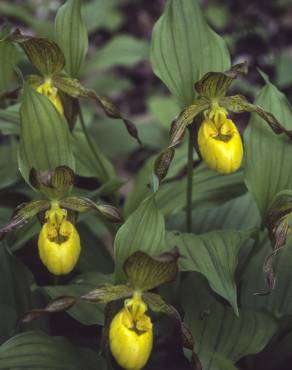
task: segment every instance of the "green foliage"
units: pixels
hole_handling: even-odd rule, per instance
[[[16,46],[8,42],[4,42],[6,41],[0,43],[0,56],[1,64],[0,87],[0,92],[3,92],[7,90],[11,89],[11,83],[14,76],[14,69],[17,63],[19,62],[20,58],[20,53],[17,49]]]
[[[193,271],[200,272],[208,281],[212,289],[224,298],[229,301],[238,316],[237,291],[235,281],[235,270],[237,266],[240,249],[244,242],[246,242],[250,235],[248,232],[232,231],[224,230],[226,231],[215,231],[197,236],[193,234],[182,234],[175,232],[167,234],[167,241],[170,246],[179,246],[179,252],[181,256],[180,263],[180,271]]]
[[[201,359],[204,369],[209,370],[221,370],[223,365],[227,369],[234,369],[234,365],[241,357],[251,354],[257,353],[263,349],[269,340],[276,332],[278,328],[276,320],[270,315],[256,311],[240,310],[238,318],[230,308],[221,303],[209,294],[205,283],[195,276],[191,276],[184,284],[184,288],[182,296],[183,305],[186,312],[185,322],[189,327],[197,341],[195,345],[195,349]],[[196,300],[196,295],[192,292],[199,292],[201,298]]]
[[[122,280],[124,275],[122,268],[124,261],[134,252],[138,250],[148,253],[149,255],[156,256],[165,251],[166,250],[165,235],[165,224],[163,215],[157,205],[155,195],[151,195],[141,203],[139,207],[132,213],[118,231],[115,240],[114,246],[116,262],[115,271],[116,281]]]
[[[166,10],[155,26],[153,33],[151,59],[154,71],[157,75],[164,82],[171,92],[178,100],[183,107],[192,103],[195,97],[195,93],[192,85],[201,78],[206,73],[212,71],[222,71],[227,70],[230,66],[230,60],[228,51],[224,42],[207,24],[197,1],[187,0],[180,2],[172,0],[168,2]]]
[[[201,9],[199,0],[169,0],[154,27],[152,21],[158,17],[156,3],[125,0],[66,0],[58,4],[54,2],[28,3],[2,1],[0,5],[0,15],[14,23],[12,27],[4,27],[0,34],[0,293],[0,369],[76,370],[117,369],[109,350],[108,335],[111,320],[132,296],[143,299],[154,328],[154,346],[147,368],[164,369],[164,347],[170,362],[174,353],[184,354],[193,370],[285,370],[290,359],[292,301],[290,296],[292,252],[291,230],[292,174],[292,119],[289,99],[260,71],[265,83],[253,105],[251,96],[259,89],[255,75],[247,76],[247,63],[240,60],[232,68],[225,38],[234,51],[239,35],[233,33],[234,22],[228,4],[203,5]],[[244,164],[238,171],[224,176],[209,169],[198,151],[197,135],[202,121],[224,125],[223,115],[244,131]],[[80,256],[73,270],[66,276],[53,277],[41,263],[38,253],[38,239],[41,231],[46,230],[46,241],[62,248],[66,245],[81,246]],[[292,81],[288,74],[291,57],[288,50],[276,51],[274,78],[278,86],[288,92]],[[213,140],[228,142],[230,132],[220,133]],[[237,117],[243,111],[251,114],[247,127],[243,128],[246,116]],[[222,38],[209,27],[206,18],[222,33]],[[183,365],[174,363],[179,370]]]
[[[291,142],[283,135],[277,136],[267,127],[262,119],[253,114],[248,128],[245,134],[246,153],[245,170],[245,177],[248,188],[254,196],[262,216],[265,217],[269,209],[272,205],[272,201],[279,192],[283,190],[290,189],[292,185],[292,174],[290,168],[290,160],[292,153],[292,149]],[[285,96],[274,86],[268,81],[266,85],[262,90],[256,101],[257,104],[268,110],[273,112],[280,122],[288,129],[292,130],[292,116],[291,107]]]
[[[36,92],[29,86],[25,85],[20,112],[21,121],[20,132],[20,139],[18,156],[19,168],[21,173],[26,181],[28,182],[29,173],[32,168],[39,170],[54,170],[57,166],[66,165],[72,169],[75,169],[75,162],[70,144],[70,140],[69,129],[64,117],[60,115],[52,104],[47,98]]]
[[[79,370],[84,369],[92,370],[98,367],[102,369],[104,361],[94,351],[87,349],[77,348],[73,346],[66,340],[60,337],[51,337],[41,332],[30,331],[19,335],[12,338],[3,344],[0,349],[0,369],[31,368],[40,370],[46,368],[58,370],[58,369]]]
[[[76,77],[78,74],[83,64],[88,46],[88,38],[86,28],[81,16],[81,0],[69,0],[58,10],[55,21],[55,25],[56,41],[61,48],[65,56],[66,63],[65,68],[68,73],[71,77]]]
[[[116,66],[131,66],[137,63],[146,59],[148,55],[148,51],[149,47],[146,42],[132,37],[127,35],[121,35],[114,38],[105,45],[104,47],[97,50],[95,54],[91,56],[90,60],[86,64],[84,70],[85,73],[91,71],[95,69],[103,69],[110,68]]]

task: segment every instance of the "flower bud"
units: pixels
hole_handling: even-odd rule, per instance
[[[59,113],[63,115],[64,113],[64,111],[62,103],[60,98],[58,94],[58,89],[51,84],[53,83],[49,80],[46,80],[45,82],[36,88],[36,91],[45,96],[49,99],[58,111]]]
[[[57,206],[53,206],[50,210],[46,212],[46,221],[41,230],[39,235],[38,244],[40,259],[50,272],[55,275],[62,275],[71,272],[76,264],[79,257],[81,248],[80,245],[80,237],[74,225],[66,219],[67,217],[67,211]]]
[[[217,106],[205,115],[205,118],[199,129],[198,136],[198,143],[200,152],[203,159],[209,168],[222,174],[226,174],[234,172],[240,168],[243,156],[243,147],[241,138],[237,128],[232,120],[226,118],[227,112],[222,107]]]
[[[149,316],[145,314],[147,306],[138,294],[134,294],[133,298],[125,300],[123,309],[118,312],[111,322],[109,334],[110,348],[113,355],[119,365],[128,370],[139,370],[143,368],[148,360],[152,350],[153,340],[153,326]]]

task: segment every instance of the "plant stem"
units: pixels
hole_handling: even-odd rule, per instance
[[[187,182],[186,201],[186,232],[191,232],[192,224],[192,199],[193,167],[193,133],[189,128],[188,133],[189,131],[188,148],[188,153],[187,174]]]
[[[79,106],[79,113],[80,123],[87,142],[92,152],[92,153],[96,160],[99,166],[105,181],[106,181],[108,177],[107,172],[95,148],[94,143],[92,139],[89,134],[85,124],[84,117],[82,111],[81,106]]]

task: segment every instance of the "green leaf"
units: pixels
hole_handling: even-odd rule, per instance
[[[114,31],[122,25],[124,19],[124,15],[117,5],[119,4],[119,0],[106,0],[108,1],[100,0],[94,0],[89,2],[85,2],[82,10],[83,15],[88,32],[92,33],[101,28],[110,31]]]
[[[275,258],[274,265],[274,269],[277,277],[274,289],[268,294],[263,296],[255,295],[255,293],[264,293],[268,291],[265,279],[265,275],[263,271],[263,266],[267,257],[272,253],[271,243],[266,232],[264,232],[254,249],[256,252],[251,257],[247,267],[243,275],[240,301],[243,307],[254,310],[265,310],[273,314],[277,317],[292,314],[292,296],[287,293],[291,290],[292,278],[291,264],[292,262],[292,241],[290,236],[285,246],[278,254]]]
[[[191,231],[197,234],[200,234],[215,230],[227,229],[246,230],[260,225],[261,221],[257,206],[250,192],[245,193],[245,194],[230,200],[222,204],[213,206],[204,206],[198,207],[193,211],[192,226]],[[185,212],[179,212],[172,215],[167,222],[167,230],[177,230],[182,232],[186,232]]]
[[[4,135],[18,135],[19,133],[19,124],[20,120],[18,110],[19,108],[18,103],[17,105],[13,105],[6,109],[0,109],[0,132]]]
[[[222,71],[227,70],[230,66],[230,59],[229,54],[223,39],[219,36],[209,27],[204,18],[197,0],[185,0],[181,2],[174,0],[170,0],[167,5],[163,14],[156,24],[153,31],[152,40],[151,60],[154,72],[165,84],[171,92],[179,101],[182,107],[189,105],[193,102],[195,95],[193,84],[201,78],[206,73],[212,71]]]
[[[179,264],[181,271],[193,271],[200,272],[208,281],[212,289],[218,294],[227,300],[231,305],[238,316],[237,295],[237,290],[235,280],[235,271],[237,266],[240,249],[243,244],[250,236],[250,232],[244,232],[227,230],[221,231],[213,231],[202,235],[186,234],[181,234],[177,232],[171,232],[167,234],[167,242],[170,248],[176,246],[179,248],[180,257]]]
[[[238,318],[230,308],[225,306],[213,297],[208,290],[208,288],[204,282],[200,280],[198,276],[192,276],[185,281],[182,290],[182,301],[185,312],[185,324],[190,329],[192,334],[195,339],[195,345],[194,349],[202,363],[204,370],[220,370],[225,369],[224,363],[230,364],[230,362],[235,363],[243,357],[249,354],[255,354],[261,351],[278,329],[277,324],[273,317],[267,314],[252,311],[240,310]]]
[[[101,284],[108,283],[112,282],[112,275],[104,275],[100,273],[96,272],[88,272],[81,275],[76,276],[69,284],[65,285],[51,286],[47,286],[42,288],[50,297],[51,299],[55,299],[61,296],[68,295],[78,297],[87,293],[91,291]],[[103,325],[104,321],[104,306],[100,303],[96,303],[92,302],[88,303],[84,301],[78,301],[75,305],[67,311],[74,319],[80,322],[84,325],[97,325],[95,324]]]
[[[104,226],[100,222],[96,213],[88,213],[80,216],[80,219],[84,219],[78,225],[78,230],[82,243],[81,254],[77,266],[77,270],[86,273],[89,271],[99,271],[105,274],[113,273],[114,267],[113,249],[112,245],[106,244],[106,239],[108,235]]]
[[[170,126],[170,122],[176,117],[180,110],[178,105],[176,101],[173,97],[169,96],[161,95],[153,95],[149,97],[147,103],[148,109],[151,114],[164,129],[169,130]]]
[[[30,286],[33,282],[33,277],[29,270],[15,257],[14,257],[2,243],[0,246],[0,268],[1,272],[0,295],[0,324],[1,328],[0,335],[0,344],[1,344],[10,337],[15,332],[20,316],[26,311],[32,308],[36,302],[30,290]],[[34,328],[40,327],[40,321],[32,326],[21,327],[21,330],[36,327]]]
[[[0,369],[29,369],[42,370],[46,369],[55,370],[88,370],[105,369],[104,360],[95,351],[76,347],[63,338],[59,337],[51,337],[39,331],[30,331],[11,338],[0,347]]]
[[[56,41],[61,48],[65,56],[66,62],[65,68],[69,75],[73,77],[77,76],[84,62],[88,47],[88,37],[86,28],[81,16],[81,0],[67,0],[65,4],[58,9],[55,21],[55,27]]]
[[[16,46],[6,41],[2,41],[1,43],[0,41],[0,62],[1,66],[0,83],[0,92],[5,91],[11,89],[11,83],[14,76],[14,69],[18,62],[20,61],[21,57],[20,53],[17,49]]]
[[[70,133],[67,123],[64,118],[55,108],[48,98],[35,91],[26,84],[24,90],[20,112],[21,124],[20,140],[18,158],[20,171],[25,180],[28,182],[29,173],[32,168],[41,171],[55,170],[58,166],[67,166],[73,170],[75,166],[70,141]]]
[[[97,142],[95,141],[94,145],[97,156],[93,155],[93,154],[88,145],[85,135],[81,132],[73,131],[72,139],[73,151],[75,155],[76,161],[76,173],[81,176],[86,177],[95,177],[102,182],[104,182],[109,179],[115,177],[115,172],[114,168],[112,164],[104,154],[99,147]]]
[[[266,125],[263,119],[253,113],[248,127],[245,133],[245,151],[246,155],[245,162],[245,178],[247,186],[255,198],[262,216],[265,217],[273,199],[278,192],[292,187],[292,175],[291,168],[292,146],[291,141],[284,135],[278,136]],[[262,90],[255,103],[267,110],[273,112],[278,120],[284,125],[286,129],[292,129],[292,116],[291,107],[285,96],[274,86],[269,82]]]
[[[64,67],[65,63],[65,59],[63,54],[60,48],[56,43],[45,38],[38,38],[24,35],[23,36],[18,28],[14,32],[7,37],[7,40],[19,44],[24,51],[31,62],[40,72],[44,77],[50,77],[55,74],[59,73]]]
[[[125,261],[132,253],[138,250],[142,251],[152,256],[157,256],[166,250],[165,237],[165,226],[163,214],[161,212],[156,203],[155,195],[151,195],[141,203],[139,207],[129,216],[125,223],[121,226],[116,235],[114,246],[116,261],[115,273],[116,281],[120,281],[126,279],[122,269]]]
[[[12,18],[20,21],[21,25],[23,23],[29,26],[29,28],[33,30],[37,34],[44,37],[52,35],[52,27],[50,21],[43,18],[36,17],[35,14],[32,14],[32,9],[28,9],[31,7],[23,7],[22,4],[18,4],[4,1],[0,3],[0,13],[3,18]]]
[[[111,68],[117,66],[132,66],[144,60],[148,59],[149,47],[147,42],[133,37],[125,34],[116,36],[108,42],[105,46],[100,48],[92,55],[90,59],[86,64],[84,70],[85,73],[99,69]]]
[[[145,291],[153,289],[160,285],[174,280],[178,272],[178,266],[177,261],[179,256],[176,251],[162,254],[158,257],[154,258],[143,252],[138,251],[128,257],[124,264],[124,271],[131,286],[136,290],[140,290]]]
[[[277,86],[281,87],[279,88],[284,88],[289,87],[290,84],[291,86],[292,81],[292,77],[289,72],[292,59],[290,54],[289,51],[284,48],[276,52],[275,57],[276,79]]]
[[[16,140],[11,139],[10,144],[1,143],[0,150],[0,177],[1,179],[0,190],[4,189],[10,186],[15,184],[20,178],[17,166],[17,160],[16,149],[17,145]]]
[[[209,170],[202,162],[193,172],[193,188],[192,207],[204,204],[222,204],[227,200],[233,198],[246,192],[246,188],[243,182],[242,172],[237,172],[227,176],[220,175],[214,171]],[[170,182],[159,187],[156,198],[159,209],[166,215],[177,212],[184,209],[186,204],[186,191],[187,181],[185,177],[177,181]]]
[[[245,62],[232,66],[230,70],[223,72],[209,72],[204,75],[199,81],[195,83],[195,88],[199,96],[206,97],[204,98],[210,99],[223,97],[228,89],[232,83],[237,77],[238,75],[247,73],[247,63]]]

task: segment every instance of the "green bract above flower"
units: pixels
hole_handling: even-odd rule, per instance
[[[41,171],[31,170],[30,177],[30,184],[48,199],[27,202],[17,207],[12,218],[7,224],[0,228],[0,236],[4,236],[7,232],[21,228],[35,216],[38,215],[43,225],[40,232],[38,242],[39,254],[42,261],[49,271],[55,275],[67,274],[73,269],[77,262],[80,252],[80,240],[78,232],[74,225],[78,212],[85,212],[93,209],[108,220],[112,222],[121,222],[122,220],[119,210],[111,205],[97,204],[88,198],[82,197],[73,197],[67,196],[74,182],[74,173],[70,168],[63,166],[55,169],[55,171]]]
[[[206,122],[206,117],[214,127],[210,135],[215,136],[217,141],[206,140],[201,140],[201,144],[204,141],[204,148],[199,144],[200,150],[202,157],[210,167],[222,173],[230,173],[238,168],[234,161],[238,162],[238,152],[239,148],[234,148],[234,145],[227,144],[226,134],[223,138],[219,135],[222,127],[218,119],[215,123],[216,114],[211,115],[214,111],[225,111],[225,119],[223,123],[226,122],[228,111],[235,113],[254,112],[264,119],[274,132],[276,134],[284,133],[292,140],[292,132],[284,128],[278,121],[273,114],[264,110],[260,107],[248,102],[243,95],[225,96],[228,89],[239,74],[247,74],[247,67],[246,63],[241,63],[233,66],[230,70],[223,72],[210,72],[204,75],[201,80],[195,83],[195,89],[198,95],[198,99],[192,104],[184,109],[173,122],[170,131],[170,137],[168,147],[160,153],[155,162],[155,173],[160,182],[166,175],[174,154],[174,148],[181,143],[184,137],[187,127],[194,122],[199,123],[199,120],[194,120],[203,112]],[[238,137],[240,136],[234,123],[231,131],[235,133]],[[235,137],[231,133],[227,135],[230,140]],[[229,150],[237,154],[229,154]],[[240,139],[237,144],[240,145]],[[219,144],[220,148],[216,148]],[[215,161],[219,162],[215,165]],[[223,153],[220,158],[220,153]]]

